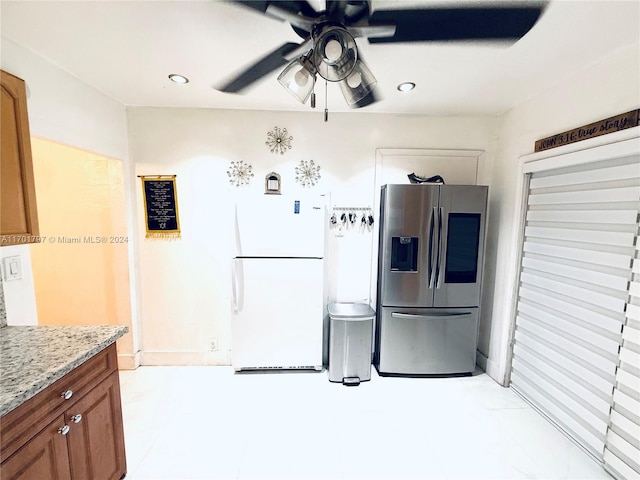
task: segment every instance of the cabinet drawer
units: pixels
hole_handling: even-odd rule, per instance
[[[50,423],[52,419],[61,414],[112,373],[117,370],[117,359],[116,346],[113,344],[85,362],[24,403],[1,418],[1,436],[0,461],[3,461]],[[63,396],[63,392],[72,391],[72,396],[66,400]]]

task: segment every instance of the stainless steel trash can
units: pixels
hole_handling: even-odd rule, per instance
[[[328,305],[328,311],[330,320],[329,343],[329,367],[328,371],[329,381],[342,383],[346,385],[357,385],[362,381],[369,381],[371,377],[372,350],[373,336],[373,320],[375,316],[375,312],[369,305],[361,303],[333,303]]]

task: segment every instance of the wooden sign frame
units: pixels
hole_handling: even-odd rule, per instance
[[[539,152],[588,139],[626,129],[638,126],[640,123],[640,109],[636,109],[628,112],[611,117],[542,139],[536,141],[534,151]]]

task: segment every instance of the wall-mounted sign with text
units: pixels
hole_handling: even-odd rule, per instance
[[[552,136],[541,139],[535,142],[535,152],[542,151],[573,143],[595,137],[638,126],[640,123],[640,108],[632,111],[608,118]]]
[[[170,176],[141,176],[143,189],[144,207],[145,214],[146,238],[180,238],[180,232],[177,202],[176,179],[174,174]]]

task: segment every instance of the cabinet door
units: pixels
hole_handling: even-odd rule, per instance
[[[71,429],[68,436],[69,455],[73,479],[94,480],[118,480],[126,474],[126,465],[118,373],[114,372],[106,379],[81,399],[70,409],[65,414],[65,418]]]
[[[37,241],[38,229],[34,178],[31,153],[30,136],[27,113],[26,88],[23,80],[0,70],[1,130],[0,159],[0,245],[10,245]]]
[[[30,480],[34,479],[71,480],[66,436],[59,431],[65,424],[64,416],[60,416],[50,424],[0,466],[2,480]]]

